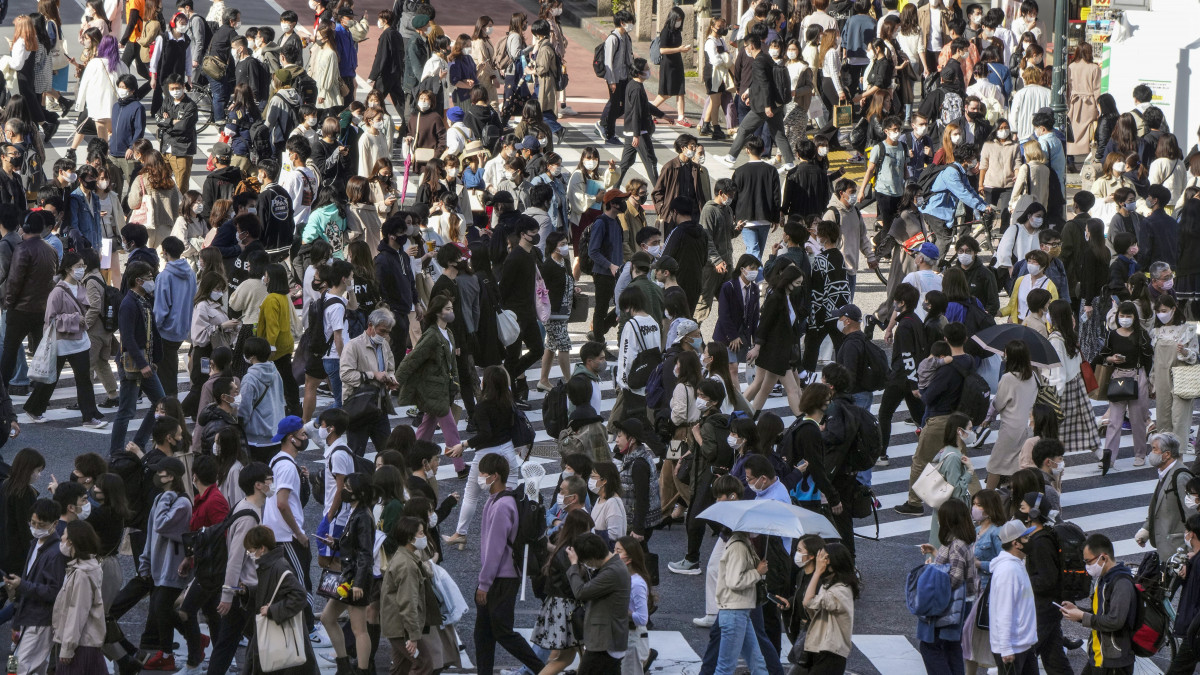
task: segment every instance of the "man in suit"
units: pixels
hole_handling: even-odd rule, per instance
[[[566,549],[570,565],[567,576],[576,600],[586,604],[583,643],[584,650],[578,671],[579,675],[587,675],[620,672],[622,663],[609,652],[627,652],[629,631],[629,604],[631,580],[629,571],[618,555],[611,553],[601,537],[590,532],[576,536],[572,546]],[[595,570],[590,579],[585,582],[579,562]]]
[[[1180,439],[1170,432],[1154,434],[1151,439],[1151,452],[1147,457],[1148,464],[1157,470],[1158,480],[1150,502],[1147,518],[1142,527],[1135,535],[1135,541],[1143,548],[1148,542],[1157,549],[1160,559],[1164,561],[1171,557],[1179,547],[1184,545],[1184,524],[1188,517],[1196,513],[1196,509],[1190,508],[1185,504],[1186,485],[1194,476],[1182,464]]]
[[[729,154],[720,159],[726,166],[733,167],[737,156],[750,135],[756,133],[765,124],[774,138],[774,142],[784,159],[784,170],[790,170],[794,165],[794,156],[784,132],[782,106],[786,103],[774,76],[775,63],[761,49],[762,41],[751,35],[746,41],[745,49],[748,55],[753,57],[752,84],[748,92],[742,95],[743,100],[752,108],[739,125],[739,131]]]

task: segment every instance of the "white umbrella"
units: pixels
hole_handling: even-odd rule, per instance
[[[698,517],[718,523],[736,531],[793,538],[809,534],[830,538],[841,538],[836,529],[824,515],[772,499],[761,500],[717,502],[700,513]]]

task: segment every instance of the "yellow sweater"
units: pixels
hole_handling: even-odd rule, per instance
[[[266,339],[274,350],[269,360],[274,361],[293,352],[293,347],[299,323],[289,300],[285,295],[277,293],[269,293],[262,303],[255,332],[256,336]]]

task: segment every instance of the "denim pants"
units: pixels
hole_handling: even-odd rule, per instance
[[[964,675],[965,669],[960,639],[950,640],[936,639],[932,642],[919,642],[919,651],[925,665],[928,675]]]
[[[340,360],[337,358],[323,358],[322,363],[328,378],[330,389],[333,395],[334,401],[330,408],[340,408],[342,404],[342,383],[340,377]]]
[[[752,675],[763,675],[767,673],[765,660],[760,649],[755,631],[750,620],[751,610],[727,610],[723,609],[718,612],[718,619],[721,624],[720,647],[715,674],[720,675],[733,675],[739,656],[743,657],[749,668]]]
[[[469,527],[481,502],[488,496],[478,483],[479,472],[478,465],[481,458],[489,454],[502,454],[509,463],[510,470],[506,486],[510,489],[515,488],[520,479],[518,470],[521,464],[515,453],[515,449],[510,441],[502,445],[478,450],[474,459],[470,465],[470,472],[465,487],[456,530],[458,534],[466,535]]]
[[[229,95],[232,91],[234,83],[232,78],[225,79],[209,79],[210,86],[212,113],[213,121],[222,122],[226,120],[226,113],[225,108],[228,102]]]
[[[869,410],[873,399],[873,392],[865,391],[851,394],[851,398],[857,406],[867,410]]]
[[[784,675],[784,668],[778,653],[766,635],[762,608],[757,608],[750,612],[750,623],[755,632],[760,651],[763,653],[769,675]],[[720,650],[720,640],[721,630],[720,613],[718,610],[718,618],[710,629],[709,640],[698,675],[714,675]]]
[[[747,225],[742,229],[741,236],[746,248],[746,253],[763,262],[767,242],[771,229],[770,225]],[[756,282],[762,282],[764,278],[762,265],[760,265],[757,273]]]
[[[145,393],[150,403],[142,422],[133,440],[139,447],[145,449],[150,440],[152,428],[155,420],[154,412],[158,402],[165,395],[157,376],[152,372],[150,376],[130,375],[122,370],[119,394],[119,408],[113,423],[110,444],[110,455],[124,448],[128,426],[136,411],[138,394],[139,390]]]
[[[29,386],[31,383],[28,377],[28,362],[26,354],[23,350],[19,352],[13,377],[7,384],[11,386]],[[2,345],[7,324],[8,310],[0,311],[0,343]]]

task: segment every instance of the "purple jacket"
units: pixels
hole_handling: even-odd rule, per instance
[[[517,578],[518,574],[513,561],[511,542],[516,535],[517,521],[516,501],[511,496],[500,493],[489,496],[483,508],[481,530],[484,534],[481,540],[481,567],[478,578],[478,589],[487,592],[496,578]]]
[[[727,344],[738,337],[742,337],[744,343],[750,344],[758,328],[760,309],[758,283],[750,283],[750,307],[745,306],[744,298],[739,279],[734,278],[724,283],[720,289],[717,322],[713,335],[713,339]]]

